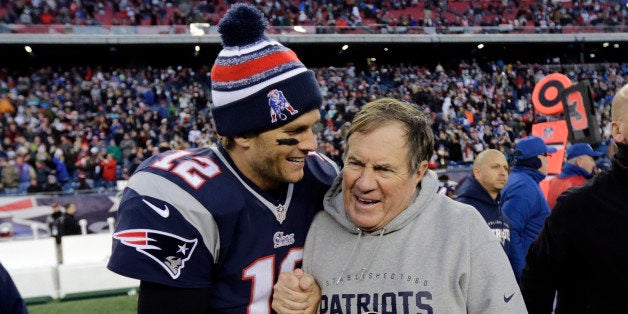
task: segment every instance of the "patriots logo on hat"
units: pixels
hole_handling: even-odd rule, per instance
[[[271,122],[273,123],[277,122],[277,117],[281,120],[287,120],[287,115],[283,112],[286,110],[292,115],[293,115],[299,112],[292,107],[285,97],[282,91],[276,89],[272,89],[267,95],[268,99],[269,97],[268,103],[270,108]]]
[[[113,238],[119,240],[126,246],[135,247],[137,251],[148,256],[164,268],[173,279],[177,279],[180,275],[182,270],[185,266],[185,262],[189,260],[197,244],[198,239],[186,239],[173,234],[161,231],[148,229],[130,229],[114,233]]]

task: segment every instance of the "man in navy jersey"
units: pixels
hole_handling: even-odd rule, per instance
[[[223,49],[219,54],[212,69],[212,115],[222,142],[216,147],[163,152],[144,161],[129,180],[120,204],[111,258],[107,267],[116,273],[141,280],[138,308],[139,313],[271,313],[272,286],[280,273],[292,270],[300,265],[305,238],[314,215],[321,209],[323,196],[338,173],[336,165],[325,157],[316,153],[317,143],[312,127],[320,121],[319,107],[323,100],[313,72],[306,69],[293,51],[263,35],[267,24],[262,13],[250,5],[234,4],[218,26],[223,42]]]

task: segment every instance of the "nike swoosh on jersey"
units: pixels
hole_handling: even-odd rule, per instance
[[[515,293],[513,293],[509,296],[507,298],[505,294],[504,296],[504,302],[507,303],[511,300]]]
[[[164,209],[162,209],[156,206],[148,201],[144,199],[143,200],[144,204],[145,203],[158,214],[162,217],[164,218],[168,218],[169,214],[169,210],[167,206],[168,205],[164,205]]]

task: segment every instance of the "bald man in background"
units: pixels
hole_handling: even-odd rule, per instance
[[[508,163],[504,155],[499,150],[489,149],[478,154],[473,163],[473,173],[466,178],[456,192],[456,200],[463,203],[471,205],[478,210],[500,242],[510,260],[510,221],[507,216],[503,214],[501,207],[501,202],[500,193],[508,181],[509,169]]]

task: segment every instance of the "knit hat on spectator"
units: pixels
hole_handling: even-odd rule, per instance
[[[322,103],[322,95],[313,71],[307,69],[293,51],[264,35],[268,23],[262,12],[250,4],[238,3],[231,6],[218,25],[218,31],[221,35],[223,48],[218,55],[211,72],[212,90],[212,101],[211,110],[218,134],[225,136],[242,135],[249,132],[258,132],[279,127],[314,109],[318,109]]]
[[[592,157],[595,158],[599,157],[603,155],[603,153],[599,152],[595,152],[591,146],[589,144],[585,143],[578,143],[570,146],[567,150],[567,160],[575,158],[580,156],[587,155]]]

